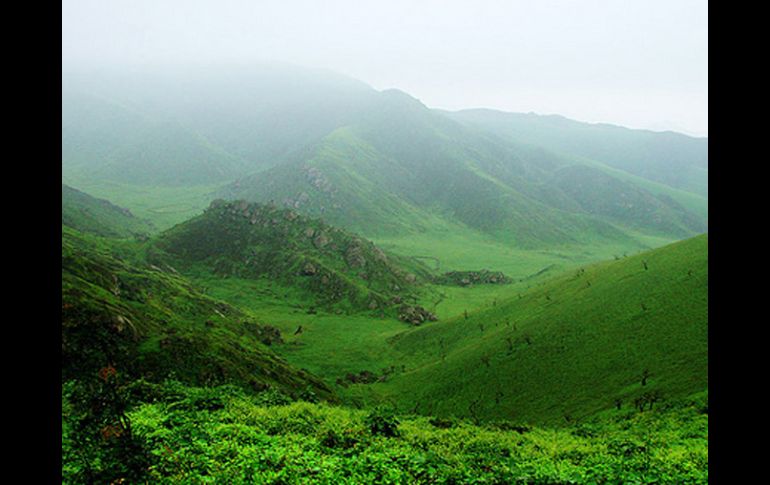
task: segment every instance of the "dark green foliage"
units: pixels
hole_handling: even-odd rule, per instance
[[[387,412],[377,415],[389,422],[398,421],[398,437],[370,431],[373,412],[297,402],[285,405],[263,407],[251,396],[220,388],[205,391],[168,382],[160,393],[167,396],[164,400],[136,405],[128,411],[136,439],[148,453],[149,462],[143,464],[146,476],[126,482],[158,484],[211,482],[218,483],[354,484],[385,483],[559,483],[619,483],[704,484],[708,482],[708,417],[699,411],[708,396],[701,395],[674,403],[665,410],[634,412],[603,417],[560,430],[509,426],[503,423],[478,428],[460,420],[450,425],[434,418],[396,417]],[[65,455],[64,483],[77,483],[84,463],[68,459],[74,451],[71,433],[67,430],[62,444]],[[206,396],[221,396],[220,404],[210,409]]]
[[[257,394],[255,402],[263,406],[275,406],[290,404],[292,401],[291,397],[272,387],[271,387]]]
[[[365,423],[373,435],[379,435],[387,437],[395,437],[399,436],[399,419],[396,417],[394,409],[390,406],[380,405],[371,410],[365,419]]]
[[[133,252],[107,240],[86,236],[63,226],[62,284],[62,374],[64,379],[77,379],[84,375],[91,375],[109,363],[131,377],[157,381],[173,376],[189,384],[210,385],[233,383],[257,391],[273,385],[292,395],[312,386],[319,397],[332,398],[331,389],[318,379],[290,366],[266,347],[262,341],[269,335],[276,336],[274,331],[255,323],[245,327],[243,321],[251,320],[243,311],[200,294],[188,281],[171,270],[142,263],[138,249]]]
[[[127,414],[129,407],[129,397],[123,373],[108,365],[100,370],[97,375],[84,376],[80,379],[66,382],[63,388],[63,407],[66,411],[62,423],[69,446],[62,450],[66,469],[73,473],[67,478],[67,483],[114,483],[122,481],[130,483],[141,483],[146,477],[151,458],[148,447],[142,439],[133,434],[131,420]]]

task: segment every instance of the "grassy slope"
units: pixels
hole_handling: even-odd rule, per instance
[[[708,222],[708,198],[705,196],[679,189],[635,175],[593,160],[580,157],[574,157],[575,160],[597,168],[621,180],[630,182],[656,195],[669,197],[688,210],[701,217],[704,221]]]
[[[412,330],[391,318],[373,318],[363,315],[341,316],[327,313],[309,314],[299,305],[290,305],[293,295],[264,282],[210,279],[202,281],[211,295],[249,309],[253,314],[281,329],[288,342],[277,351],[290,362],[323,376],[329,384],[348,374],[367,370],[380,375],[385,368],[396,368],[387,383],[340,389],[350,402],[365,403],[385,399],[398,403],[402,410],[441,415],[471,416],[467,406],[480,396],[484,398],[474,411],[480,417],[563,424],[566,415],[575,420],[613,406],[618,397],[626,408],[645,391],[658,390],[668,399],[707,388],[706,334],[707,330],[707,236],[701,236],[659,249],[589,266],[579,275],[575,260],[569,263],[572,270],[516,261],[509,268],[536,267],[529,275],[509,285],[481,285],[473,288],[433,287],[436,292],[419,302],[439,315],[440,321]],[[639,384],[645,368],[652,374],[645,386]],[[511,338],[512,352],[509,356],[507,337]],[[649,269],[644,271],[642,261],[647,261]],[[300,325],[304,331],[293,335]],[[489,358],[489,368],[481,358]]]
[[[428,413],[511,419],[524,422],[563,423],[566,416],[575,420],[611,407],[616,397],[626,404],[643,393],[656,389],[668,398],[694,393],[707,387],[707,309],[708,267],[707,236],[701,236],[649,252],[585,268],[583,273],[573,271],[529,289],[513,299],[463,318],[431,324],[395,337],[391,344],[417,369],[366,389],[399,403],[400,407]],[[645,369],[652,375],[644,387],[639,384]],[[644,260],[650,269],[643,270]]]
[[[270,384],[289,393],[296,393],[309,386],[322,396],[332,397],[330,390],[315,377],[291,367],[260,341],[257,332],[260,327],[252,316],[236,308],[201,294],[186,280],[169,267],[162,268],[138,262],[140,250],[135,243],[113,241],[83,234],[63,226],[62,279],[62,297],[63,377],[72,378],[97,371],[108,364],[132,375],[158,379],[173,375],[191,384],[211,384],[230,382],[258,389]]]
[[[89,179],[83,176],[76,176],[65,173],[63,177],[63,182],[82,191],[86,192],[96,197],[108,199],[113,203],[130,209],[137,217],[149,221],[155,228],[154,232],[162,231],[200,214],[209,204],[214,197],[215,191],[219,189],[219,185],[204,185],[173,187],[154,185],[138,185],[95,180]]]
[[[106,200],[95,198],[87,194],[62,184],[62,223],[78,230],[106,237],[130,237],[136,235],[152,233],[155,229],[150,222],[133,216],[131,212],[115,205]]]
[[[612,167],[679,189],[706,197],[708,192],[708,139],[695,138],[671,132],[656,132],[645,130],[637,130],[605,124],[595,124],[579,122],[555,115],[544,116],[532,114],[511,113],[482,109],[471,109],[457,112],[443,112],[450,118],[488,130],[515,141],[537,144],[551,150],[595,160]]]

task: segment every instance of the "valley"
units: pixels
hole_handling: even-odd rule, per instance
[[[708,478],[708,242],[707,139],[582,123],[556,117],[496,112],[435,110],[397,89],[380,91],[345,76],[286,66],[259,66],[240,73],[241,84],[224,75],[194,76],[167,96],[159,96],[183,74],[169,71],[139,79],[128,87],[117,74],[90,77],[71,72],[63,78],[62,199],[62,343],[65,473],[71,482],[150,479],[154,483],[198,483],[206,475],[218,483],[705,483]]]

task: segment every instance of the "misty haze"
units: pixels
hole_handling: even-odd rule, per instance
[[[62,482],[66,483],[708,483],[708,229],[707,2],[544,1],[530,6],[512,2],[248,2],[64,2],[62,22]]]

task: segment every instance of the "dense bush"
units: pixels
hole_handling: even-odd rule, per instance
[[[384,406],[377,406],[366,417],[366,424],[373,435],[380,435],[388,437],[395,437],[399,435],[398,429],[399,421],[395,414],[394,410],[390,407]]]
[[[127,412],[137,449],[115,447],[89,456],[99,467],[98,484],[123,479],[128,483],[261,483],[265,484],[474,483],[708,483],[708,416],[700,412],[707,397],[671,405],[665,410],[617,412],[576,427],[563,429],[480,427],[452,419],[452,427],[435,426],[440,421],[427,417],[396,417],[388,407],[361,410],[304,402],[265,405],[277,394],[266,391],[256,397],[228,387],[187,388],[174,381],[155,387],[151,402],[139,403]],[[85,451],[70,424],[65,426],[64,447],[65,483],[87,483],[86,462],[79,458]],[[77,422],[71,386],[67,385],[66,423]],[[129,472],[145,456],[144,478]]]

